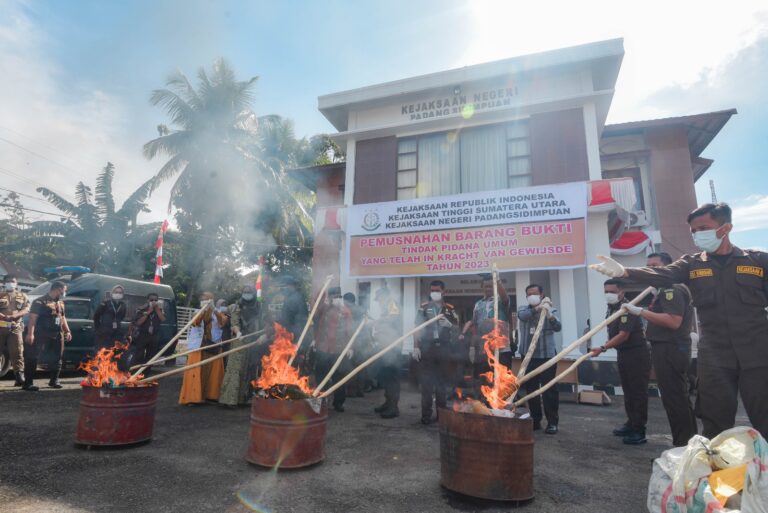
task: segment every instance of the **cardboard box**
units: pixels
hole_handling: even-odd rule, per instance
[[[604,405],[605,406],[611,404],[611,398],[603,391],[599,391],[593,390],[591,391],[579,391],[577,398],[577,403],[584,404]]]

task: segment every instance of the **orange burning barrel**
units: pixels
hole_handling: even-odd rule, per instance
[[[532,420],[457,412],[442,408],[439,413],[439,423],[441,458],[441,485],[448,489],[468,496],[486,499],[509,501],[521,501],[533,498],[533,437]]]
[[[301,400],[265,399],[255,397],[252,401],[249,447],[246,460],[254,464],[266,467],[291,468],[300,468],[321,462],[325,457],[325,441],[328,415],[327,401],[318,398]]]
[[[80,407],[80,412],[75,443],[83,445],[113,446],[133,444],[149,440],[152,436],[159,386],[155,384],[150,386],[132,387],[100,387],[84,386]]]

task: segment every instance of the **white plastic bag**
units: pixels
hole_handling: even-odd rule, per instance
[[[187,349],[195,349],[200,348],[202,343],[204,334],[202,326],[192,326],[189,330],[187,337]]]

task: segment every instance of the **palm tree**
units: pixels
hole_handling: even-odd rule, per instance
[[[147,234],[147,226],[138,226],[137,219],[140,212],[149,212],[146,202],[155,185],[155,177],[145,182],[128,197],[120,208],[116,210],[112,188],[115,172],[113,164],[108,162],[96,180],[95,192],[81,181],[75,187],[75,203],[69,201],[50,189],[41,187],[36,190],[63,214],[59,221],[39,221],[30,223],[25,239],[26,243],[38,245],[47,242],[55,245],[59,257],[73,263],[89,266],[95,271],[123,273],[132,259],[131,249],[140,235],[143,239]]]

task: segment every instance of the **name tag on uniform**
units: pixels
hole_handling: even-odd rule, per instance
[[[701,269],[697,269],[689,271],[689,279],[695,279],[705,277],[713,277],[713,270],[710,268],[703,268]]]
[[[61,321],[60,317],[57,316],[55,319],[55,324],[56,326],[60,326],[61,325]]]
[[[150,335],[153,334],[153,327],[151,324],[148,328],[148,332]]]
[[[117,322],[113,322],[112,324],[112,328],[113,330],[118,328]]]
[[[764,268],[757,266],[745,266],[737,266],[736,269],[737,274],[748,274],[756,276],[763,278],[764,276]]]
[[[532,326],[533,327],[530,327],[529,333],[530,335],[534,335],[535,331],[536,328]]]

